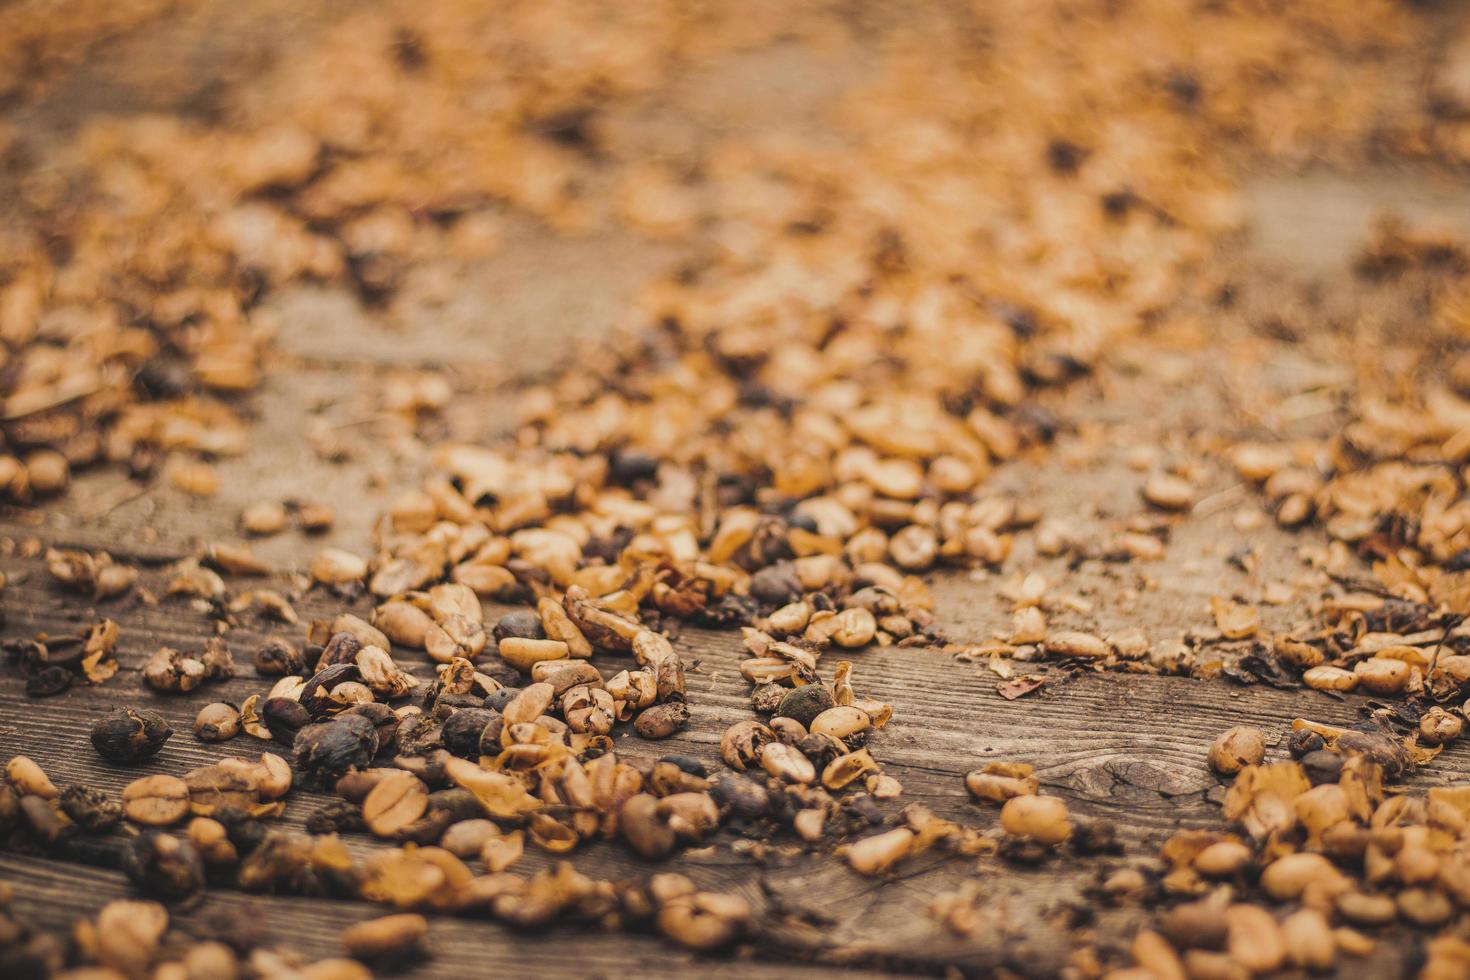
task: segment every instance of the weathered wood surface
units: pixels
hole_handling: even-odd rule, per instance
[[[870,649],[854,656],[857,687],[895,703],[895,721],[874,740],[874,755],[905,785],[905,797],[974,827],[992,826],[997,812],[968,801],[962,774],[991,758],[1032,762],[1047,790],[1066,797],[1079,817],[1116,820],[1127,848],[1122,856],[1064,857],[1036,869],[932,853],[909,861],[885,881],[860,878],[825,851],[785,841],[764,864],[738,854],[729,835],[669,863],[704,885],[740,891],[762,912],[754,949],[815,962],[935,972],[953,968],[981,974],[1001,964],[1052,974],[1069,950],[1066,910],[1097,904],[1083,893],[1111,868],[1153,862],[1159,844],[1179,826],[1219,827],[1219,783],[1202,764],[1209,739],[1232,724],[1256,724],[1279,739],[1294,715],[1337,724],[1356,720],[1361,699],[1340,700],[1311,692],[1178,678],[1055,671],[1043,691],[1012,702],[999,696],[991,669],[923,649]],[[21,751],[38,759],[58,783],[84,782],[115,792],[141,772],[180,772],[223,755],[268,748],[246,737],[219,747],[198,742],[189,729],[198,706],[216,699],[239,701],[269,685],[245,665],[237,679],[180,696],[162,696],[143,687],[137,669],[159,644],[196,649],[213,631],[212,621],[183,598],[148,605],[134,596],[96,604],[57,589],[38,558],[0,558],[10,583],[3,594],[6,638],[74,634],[104,615],[121,623],[121,673],[107,683],[41,701],[26,698],[15,675],[0,676],[0,758]],[[95,518],[81,519],[92,485],[118,481],[115,475],[88,477],[75,500],[38,528],[16,515],[0,531],[17,543],[32,535],[49,544],[101,547],[146,565],[141,584],[161,594],[169,560],[194,552],[200,539],[230,539],[237,505],[261,495],[315,496],[337,502],[343,520],[324,540],[287,534],[259,546],[283,571],[267,584],[290,591],[290,575],[326,543],[366,551],[371,517],[396,486],[413,480],[411,468],[361,494],[372,459],[329,468],[277,433],[314,394],[341,382],[326,368],[309,368],[274,378],[262,400],[261,432],[246,458],[225,463],[226,489],[208,505],[161,488]],[[1251,577],[1224,560],[1245,542],[1224,509],[1184,521],[1174,532],[1166,561],[1122,565],[1037,558],[1025,534],[1001,572],[945,573],[933,579],[945,626],[956,638],[981,639],[1008,628],[1010,606],[1000,586],[1017,571],[1042,571],[1056,596],[1079,601],[1053,610],[1055,624],[1103,631],[1140,624],[1159,642],[1208,624],[1208,595],[1255,592],[1264,580],[1296,574],[1299,538],[1268,529],[1250,533],[1262,564]],[[690,958],[652,937],[555,933],[538,941],[485,922],[435,920],[436,956],[423,975],[458,975],[474,961],[509,969],[520,959],[549,975],[592,970],[678,971]],[[1031,494],[1047,513],[1069,513],[1099,527],[1138,511],[1137,475],[1120,462],[1124,447],[1083,454],[1087,439],[1066,436],[1048,460],[1011,463],[994,477],[997,490]],[[748,689],[736,670],[742,651],[735,634],[686,629],[675,644],[688,664],[693,720],[687,732],[660,744],[620,735],[618,751],[644,758],[680,751],[714,760],[723,727],[748,715]],[[126,888],[105,846],[72,855],[98,866],[81,871],[51,855],[0,857],[0,877],[22,880],[21,900],[44,920],[62,920]],[[200,911],[265,908],[268,938],[327,953],[341,924],[376,911],[357,902],[241,896],[216,888]],[[85,738],[89,720],[118,703],[161,710],[180,733],[146,766],[130,770],[101,763]],[[982,884],[988,926],[968,938],[943,932],[923,910],[937,895],[977,878]],[[1101,380],[1121,418],[1138,417],[1153,398],[1197,400],[1190,383],[1171,393],[1110,376]],[[654,870],[621,847],[596,844],[573,854],[585,874],[615,878]],[[301,637],[303,630],[244,615],[227,639],[243,666],[266,635]],[[1101,909],[1097,929],[1105,946],[1120,946],[1143,919],[1138,908]],[[1454,746],[1414,781],[1432,785],[1470,776],[1470,756]],[[368,607],[309,590],[295,602],[302,619]],[[328,797],[299,790],[291,795],[283,823],[296,828]],[[1097,396],[1084,385],[1054,407],[1074,422]],[[1301,604],[1267,611],[1269,625],[1286,625],[1305,614]],[[1389,941],[1371,969],[1390,969],[1402,945]],[[429,674],[423,653],[399,650],[398,657]],[[533,849],[516,870],[543,868],[548,859]],[[1250,505],[1221,473],[1215,490]],[[230,578],[232,593],[266,583]],[[598,657],[600,667],[617,669],[619,657]],[[380,846],[361,836],[353,848]],[[796,927],[792,915],[820,926]]]

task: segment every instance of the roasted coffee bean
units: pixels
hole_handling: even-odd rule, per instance
[[[159,713],[145,709],[119,708],[97,720],[91,727],[90,739],[98,754],[109,761],[124,764],[136,764],[155,756],[174,732]]]
[[[143,892],[168,900],[181,900],[194,894],[204,887],[205,876],[202,858],[192,844],[170,834],[148,830],[135,839],[124,851],[124,868],[130,880]]]
[[[123,806],[107,794],[94,788],[75,784],[64,788],[58,801],[64,813],[80,827],[90,833],[101,834],[110,831],[122,821],[124,814]]]
[[[203,741],[215,742],[228,740],[238,735],[241,729],[240,713],[234,706],[223,702],[215,702],[203,707],[196,717],[194,727],[196,737]]]

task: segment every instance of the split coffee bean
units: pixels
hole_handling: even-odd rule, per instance
[[[160,714],[154,711],[129,708],[119,708],[97,720],[91,727],[90,739],[98,754],[109,761],[129,765],[145,761],[158,753],[174,732]]]

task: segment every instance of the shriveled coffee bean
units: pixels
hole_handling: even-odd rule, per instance
[[[143,892],[168,900],[181,900],[194,894],[204,887],[205,875],[202,858],[192,844],[170,834],[149,830],[136,838],[124,851],[124,869],[131,881]]]
[[[385,777],[374,786],[363,802],[363,818],[369,829],[378,837],[391,837],[420,818],[428,807],[428,789],[421,780],[408,772],[398,772]]]
[[[148,826],[166,826],[182,820],[190,811],[188,785],[181,779],[170,775],[158,774],[138,779],[124,788],[122,795],[124,813],[130,821]]]
[[[1292,731],[1288,737],[1287,745],[1288,751],[1293,758],[1300,759],[1308,754],[1325,748],[1326,744],[1322,736],[1316,732],[1306,729],[1298,729]]]
[[[79,826],[90,833],[99,834],[109,832],[122,821],[124,814],[123,806],[101,790],[81,785],[72,785],[65,788],[60,795],[59,802],[63,812]]]
[[[293,698],[283,697],[270,697],[264,701],[259,708],[260,718],[273,739],[286,745],[293,745],[298,733],[312,722],[311,714],[300,702]]]
[[[481,737],[487,726],[502,718],[499,712],[484,708],[469,707],[457,710],[442,724],[440,737],[445,748],[453,754],[465,758],[473,758],[480,754]]]
[[[835,705],[831,691],[824,685],[819,683],[800,686],[785,694],[774,713],[779,716],[793,718],[804,726],[809,726],[815,718]]]
[[[683,729],[687,725],[689,718],[689,710],[687,704],[682,701],[671,701],[651,706],[640,713],[635,720],[634,727],[641,736],[650,739],[660,739],[668,737]]]
[[[255,655],[254,664],[257,673],[263,676],[272,676],[293,675],[302,673],[306,665],[306,660],[301,650],[287,641],[273,637],[264,643]]]
[[[313,724],[301,729],[293,743],[297,765],[324,780],[335,780],[352,768],[364,768],[370,763],[377,750],[377,730],[370,719],[359,715],[342,715],[330,721]]]
[[[241,729],[241,713],[232,705],[222,702],[215,702],[203,707],[196,716],[194,727],[196,737],[203,741],[215,742],[228,740],[238,735]]]
[[[403,913],[362,921],[342,930],[341,940],[346,951],[354,958],[370,962],[406,959],[422,955],[428,930],[428,923],[424,916],[412,913]]]
[[[109,761],[124,764],[137,764],[157,754],[174,732],[160,714],[154,711],[129,708],[119,708],[97,720],[91,727],[90,739],[98,754]]]

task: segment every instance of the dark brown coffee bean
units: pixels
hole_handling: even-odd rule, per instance
[[[109,761],[124,764],[136,764],[155,756],[174,732],[160,714],[154,711],[129,708],[120,708],[100,718],[91,726],[90,739],[98,754]]]
[[[101,790],[81,785],[70,785],[63,790],[59,799],[62,810],[79,826],[88,832],[99,834],[108,832],[119,824],[124,816],[123,806]]]
[[[192,844],[172,835],[150,830],[139,836],[124,852],[124,868],[128,876],[141,891],[168,900],[181,900],[198,892],[204,885],[204,867],[202,859]]]

